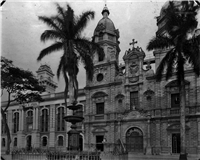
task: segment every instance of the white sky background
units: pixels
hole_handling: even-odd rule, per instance
[[[53,42],[50,42],[45,44],[40,41],[40,36],[45,29],[49,29],[46,24],[38,20],[38,16],[51,16],[56,14],[56,10],[55,1],[49,0],[29,0],[19,1],[7,0],[0,11],[2,16],[1,41],[1,54],[7,58],[13,60],[15,65],[24,69],[28,69],[34,73],[38,69],[40,65],[45,63],[49,64],[55,74],[56,72],[62,52],[56,52],[46,57],[40,62],[36,60],[41,50]],[[113,21],[116,29],[119,29],[120,33],[120,39],[119,37],[121,51],[120,54],[120,62],[123,62],[122,58],[126,50],[127,50],[131,47],[129,44],[133,38],[138,41],[137,45],[143,48],[146,54],[146,57],[152,56],[152,52],[150,53],[146,51],[147,42],[154,36],[157,29],[155,17],[159,16],[160,10],[163,5],[166,1],[160,0],[128,0],[120,1],[107,0],[107,6],[110,12],[109,18]],[[64,1],[58,1],[62,6],[66,6],[66,2],[68,2],[74,10],[76,15],[78,15],[84,11],[89,10],[95,11],[95,19],[89,22],[88,26],[83,33],[85,37],[92,37],[95,28],[98,22],[102,17],[101,12],[106,2],[102,0],[66,0]],[[78,77],[79,81],[79,88],[85,87],[85,71],[81,65],[80,67],[80,72]],[[56,75],[53,79],[59,84],[56,92],[60,92],[64,90],[64,82],[61,74],[60,80],[58,81]]]

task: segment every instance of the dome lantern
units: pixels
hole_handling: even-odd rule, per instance
[[[108,17],[108,16],[110,13],[108,9],[106,3],[105,6],[102,11],[101,14],[102,12],[103,17]]]

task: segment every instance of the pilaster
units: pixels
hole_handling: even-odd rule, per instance
[[[19,131],[17,133],[17,147],[22,148],[24,147],[24,131],[23,133],[24,129],[24,111],[22,106],[19,106]]]
[[[35,106],[33,109],[33,130],[37,129],[36,128],[36,118],[37,120],[36,116],[35,111]]]
[[[150,142],[150,119],[148,119],[147,122],[147,133],[148,131],[147,136],[147,142],[146,153],[147,155],[151,155],[152,154],[152,150]]]
[[[160,145],[160,138],[161,140],[160,135],[160,120],[156,120],[156,154],[160,154],[161,147],[160,149],[161,146]]]
[[[49,139],[49,147],[55,147],[55,140],[56,142],[55,137],[55,128],[56,126],[55,125],[56,111],[55,105],[50,105],[50,123],[49,132],[50,130]]]

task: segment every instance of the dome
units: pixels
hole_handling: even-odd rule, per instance
[[[108,18],[109,12],[108,8],[106,7],[108,6],[105,6],[102,12],[103,17],[98,23],[96,29],[95,27],[94,35],[99,35],[99,33],[104,32],[106,32],[113,35],[116,35],[116,30],[114,24],[110,18]]]

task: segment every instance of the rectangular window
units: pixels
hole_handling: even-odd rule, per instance
[[[14,126],[13,133],[17,133],[19,130],[19,113],[17,112],[18,113],[14,113],[14,120],[13,118]]]
[[[104,137],[105,136],[99,135],[97,136],[96,137],[96,148],[99,152],[99,150],[101,151],[105,150],[104,149],[103,141]]]
[[[49,120],[48,111],[47,109],[43,109],[42,111],[41,122],[42,126],[41,124],[41,132],[48,132],[48,126],[49,122],[48,124]]]
[[[65,131],[65,123],[64,119],[63,119],[65,115],[64,111],[64,107],[60,107],[58,108],[57,119],[57,131]]]
[[[133,91],[135,92],[130,92],[130,105],[131,111],[133,108],[137,108],[139,104],[139,100],[138,91]]]
[[[27,125],[27,130],[28,132],[32,131],[33,123],[33,112],[32,111],[28,111],[27,114],[27,119],[26,117]]]
[[[96,114],[104,114],[104,103],[96,103]]]
[[[176,94],[171,94],[171,108],[176,108],[180,107],[180,94],[178,93],[174,93]]]

